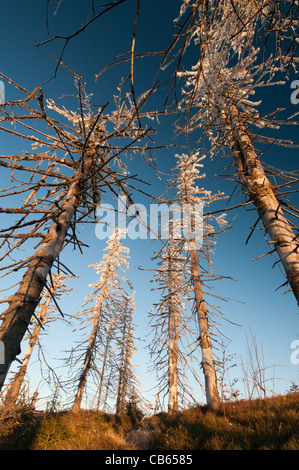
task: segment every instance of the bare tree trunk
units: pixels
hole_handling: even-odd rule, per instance
[[[194,287],[195,301],[195,306],[198,318],[198,322],[200,335],[199,339],[202,353],[202,364],[205,381],[205,388],[207,404],[210,409],[214,411],[219,409],[220,402],[219,391],[218,393],[216,373],[209,331],[207,311],[206,307],[205,307],[201,281],[199,272],[197,251],[191,249],[190,253],[191,261],[191,273]]]
[[[104,376],[107,362],[108,351],[110,339],[111,337],[111,327],[110,327],[108,332],[106,341],[105,346],[103,361],[99,387],[97,403],[97,409],[99,409],[102,396],[102,392],[104,380]]]
[[[127,320],[127,315],[128,297],[126,300],[125,313],[125,317],[123,325],[123,333],[121,341],[121,353],[119,371],[118,391],[117,395],[116,406],[116,414],[118,415],[124,413],[125,409],[125,404],[126,382],[126,351],[127,333],[128,329]]]
[[[299,306],[299,245],[295,234],[290,223],[284,215],[281,205],[258,157],[251,141],[248,129],[246,125],[243,121],[236,106],[231,104],[230,109],[230,115],[225,115],[224,111],[221,112],[222,121],[225,127],[226,133],[234,158],[235,164],[237,168],[240,182],[245,193],[248,193],[263,223],[266,232],[269,236],[273,245],[283,265],[288,281]]]
[[[109,374],[108,381],[107,379],[106,391],[103,406],[103,412],[106,412],[107,403],[108,399],[109,391],[111,385],[113,381],[113,370],[111,367]]]
[[[74,402],[71,410],[75,413],[79,412],[89,373],[92,369],[93,365],[93,360],[96,356],[96,349],[99,329],[102,321],[105,317],[105,305],[108,301],[112,302],[109,282],[110,284],[113,279],[116,284],[115,271],[119,261],[125,262],[125,258],[122,257],[121,251],[119,245],[118,230],[117,228],[113,234],[114,238],[109,240],[109,251],[108,253],[101,271],[97,271],[102,273],[100,284],[96,284],[96,289],[93,295],[93,300],[96,299],[96,304],[94,308],[93,319],[93,327],[88,342],[85,354],[83,366],[80,374],[78,387]],[[110,323],[108,334],[109,337],[113,327],[116,328],[118,323],[114,320],[113,326]]]
[[[40,331],[45,320],[50,302],[51,302],[51,295],[52,294],[48,293],[47,297],[42,307],[40,315],[36,322],[33,332],[31,336],[21,365],[11,384],[6,393],[5,400],[5,404],[15,404],[19,394],[25,375],[27,371],[28,364],[34,348],[38,340]]]
[[[169,356],[168,360],[169,364],[169,395],[168,412],[171,413],[178,411],[178,357],[177,359],[178,351],[178,339],[177,322],[176,313],[173,309],[169,309]]]
[[[92,332],[90,336],[88,345],[85,356],[84,364],[80,375],[78,387],[75,399],[73,405],[72,410],[74,413],[78,413],[80,409],[84,391],[87,379],[90,369],[92,365],[92,360],[95,347],[96,340],[99,327],[102,317],[102,311],[103,303],[105,299],[107,286],[110,272],[109,268],[109,264],[112,261],[109,261],[101,288],[101,292],[97,303],[95,308],[96,312],[93,327]],[[112,255],[112,250],[109,255],[109,260]]]
[[[159,408],[159,404],[160,396],[161,389],[159,388],[157,395],[156,393],[156,398],[154,408],[154,414],[157,414]]]
[[[106,279],[104,282],[102,290],[96,310],[96,317],[93,326],[92,332],[90,336],[88,346],[85,354],[85,358],[83,367],[80,375],[78,387],[72,410],[74,413],[78,413],[80,409],[84,391],[89,371],[92,365],[92,360],[98,331],[100,322],[102,317],[102,306],[104,299],[105,295],[105,291],[107,284],[108,280],[108,276],[106,274]]]
[[[12,362],[20,352],[20,345],[31,319],[40,300],[42,291],[46,284],[46,279],[55,259],[57,258],[63,247],[67,231],[72,220],[78,203],[78,197],[80,188],[79,181],[76,180],[70,187],[65,200],[62,206],[62,210],[58,218],[52,225],[40,249],[36,251],[20,284],[18,291],[8,299],[9,307],[2,314],[3,321],[0,328],[0,341],[3,342],[5,350],[5,363],[0,365],[0,390],[3,385]]]
[[[171,258],[169,253],[168,281],[168,319],[169,341],[168,364],[168,372],[169,392],[168,413],[175,413],[178,409],[178,336],[177,317],[177,313],[174,305],[173,304],[173,288]]]

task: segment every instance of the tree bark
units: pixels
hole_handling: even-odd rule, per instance
[[[217,383],[215,364],[213,356],[212,347],[209,331],[209,325],[207,311],[205,305],[202,287],[202,282],[200,277],[198,255],[195,249],[190,248],[190,264],[191,276],[194,289],[195,309],[197,314],[199,331],[199,342],[202,354],[202,365],[205,382],[205,386],[206,400],[208,408],[214,411],[218,411],[220,404],[220,398]],[[190,195],[189,183],[186,179],[182,193],[184,203],[193,204]],[[191,223],[195,223],[194,218]]]
[[[51,301],[51,297],[50,293],[49,293],[42,307],[41,312],[36,323],[28,344],[22,363],[19,369],[6,393],[5,398],[5,405],[11,404],[15,404],[19,395],[20,391],[27,369],[33,350],[38,340],[40,331],[46,317],[49,305]]]
[[[106,341],[105,346],[104,354],[103,359],[102,369],[100,379],[99,389],[98,393],[97,404],[97,410],[99,410],[102,397],[102,392],[104,381],[104,376],[106,367],[108,352],[109,345],[111,337],[111,327],[110,327],[108,332]]]
[[[244,192],[248,194],[256,208],[260,218],[277,254],[283,265],[288,282],[299,305],[299,246],[297,237],[292,228],[291,224],[284,215],[281,205],[258,157],[250,138],[249,131],[246,125],[243,121],[236,105],[231,105],[227,116],[222,109],[221,116],[227,138],[232,152],[239,176],[239,179]]]
[[[168,412],[171,413],[178,411],[178,357],[178,338],[177,323],[176,312],[170,308],[169,311],[169,395]]]
[[[128,299],[126,299],[126,303],[124,317],[123,329],[123,333],[121,343],[121,351],[119,373],[118,390],[117,394],[116,407],[116,414],[119,415],[125,413],[126,384],[127,374],[127,337],[130,326],[127,323],[127,313]]]
[[[202,284],[199,273],[197,252],[194,250],[190,250],[191,264],[191,273],[194,287],[195,301],[195,308],[197,313],[200,336],[199,338],[202,355],[202,366],[205,379],[205,388],[207,405],[211,410],[216,411],[219,409],[220,403],[220,398],[217,386],[217,381],[215,367],[209,331],[207,311],[205,306],[202,288]]]
[[[88,344],[85,355],[84,362],[81,373],[80,374],[78,388],[72,408],[73,413],[78,413],[80,409],[87,380],[90,371],[92,367],[92,362],[94,355],[99,328],[104,314],[103,310],[104,306],[104,302],[109,294],[109,283],[114,270],[116,269],[115,264],[117,255],[120,256],[117,250],[118,232],[116,228],[115,238],[108,254],[106,263],[102,272],[103,276],[103,281],[97,289],[98,295],[95,307],[95,312],[93,322],[93,326],[91,334],[89,338]],[[109,335],[112,328],[110,325]]]
[[[74,216],[78,203],[78,196],[80,192],[80,185],[78,179],[70,185],[66,198],[62,206],[62,210],[58,218],[52,225],[40,249],[36,251],[20,284],[18,291],[8,299],[9,306],[2,314],[3,321],[0,328],[0,341],[4,343],[5,359],[4,364],[0,364],[0,390],[4,383],[8,372],[12,363],[20,352],[20,345],[31,319],[40,300],[42,291],[46,284],[46,279],[54,261],[62,251],[66,235],[70,224]]]
[[[168,317],[169,325],[168,323],[169,339],[168,366],[169,397],[168,408],[168,413],[173,413],[178,411],[178,336],[177,317],[177,313],[173,304],[173,293],[172,266],[170,252],[169,251],[168,282]]]
[[[100,297],[97,305],[96,306],[96,315],[93,326],[92,332],[90,336],[87,349],[85,355],[84,364],[80,375],[78,387],[74,402],[72,407],[72,411],[77,414],[80,410],[83,397],[84,390],[86,385],[88,374],[92,365],[92,360],[98,331],[100,322],[102,317],[102,307],[105,296],[106,288],[108,281],[108,275],[106,274],[104,282],[102,288]]]
[[[78,387],[74,402],[71,410],[75,413],[78,413],[81,407],[81,404],[86,383],[89,372],[92,365],[92,360],[95,347],[96,340],[99,327],[102,317],[102,313],[103,303],[105,299],[107,287],[109,279],[111,262],[115,245],[114,245],[110,252],[104,277],[100,295],[95,308],[96,312],[94,320],[92,332],[89,338],[88,346],[86,351],[85,356],[83,367],[80,375]]]

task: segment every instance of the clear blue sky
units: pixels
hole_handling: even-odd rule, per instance
[[[298,308],[292,294],[282,295],[283,289],[274,290],[285,281],[278,268],[272,269],[275,258],[267,257],[253,263],[251,260],[263,254],[268,248],[261,232],[255,233],[249,243],[245,245],[250,228],[257,218],[254,212],[240,211],[228,214],[233,219],[234,228],[219,238],[213,262],[221,274],[233,277],[235,281],[224,280],[215,284],[215,294],[236,300],[219,304],[225,318],[242,326],[234,326],[225,321],[221,321],[221,331],[231,340],[228,352],[237,354],[236,361],[240,362],[241,355],[245,355],[245,339],[251,327],[263,352],[265,365],[269,367],[275,366],[275,370],[269,368],[269,377],[273,375],[277,378],[275,385],[275,392],[283,393],[289,389],[291,379],[299,383],[298,365],[290,363],[291,343],[298,338]],[[0,21],[0,68],[3,73],[30,90],[41,84],[47,97],[56,98],[69,91],[71,82],[67,73],[60,68],[56,78],[45,84],[53,75],[56,65],[50,56],[59,57],[63,41],[58,40],[38,48],[34,46],[56,34],[67,35],[77,30],[90,13],[91,1],[63,0],[57,14],[53,17],[54,3],[49,10],[49,36],[45,27],[46,19],[46,1],[16,1],[2,2]],[[83,77],[88,92],[93,92],[96,105],[112,100],[115,89],[122,76],[128,76],[128,63],[109,70],[95,84],[95,75],[118,56],[130,50],[132,29],[135,15],[136,0],[129,0],[99,20],[69,43],[63,58],[65,64]],[[151,259],[154,246],[145,240],[127,241],[131,254],[131,264],[130,278],[136,292],[136,336],[142,338],[135,358],[144,395],[152,401],[152,392],[148,392],[155,382],[155,377],[148,374],[149,357],[143,346],[148,343],[145,336],[149,312],[156,297],[151,291],[152,267]],[[181,0],[143,0],[137,31],[136,52],[160,51],[166,49],[174,32],[172,21],[178,14]],[[85,297],[89,291],[88,284],[95,282],[94,271],[86,266],[100,260],[103,253],[104,243],[96,238],[92,227],[84,227],[81,238],[91,247],[82,255],[69,252],[65,256],[72,271],[81,278],[71,284],[75,292],[61,302],[62,310],[70,314],[79,310]],[[73,346],[73,330],[57,322],[44,338],[49,363],[57,368],[56,372],[60,375],[59,358],[64,356],[63,351]],[[147,58],[136,62],[136,82],[137,94],[150,87],[154,80],[159,60],[155,58]],[[296,169],[298,164],[298,150],[289,151],[272,147],[263,157],[268,163],[288,169]],[[264,92],[265,105],[271,110],[273,106],[285,106],[291,113],[290,88],[291,80],[283,87]],[[223,190],[230,196],[234,188],[231,183],[214,178],[215,171],[223,166],[222,162],[207,162],[205,183],[206,189]],[[131,171],[138,172],[143,179],[152,183],[149,192],[159,195],[165,190],[163,183],[156,180],[153,171],[137,160]],[[178,150],[169,149],[156,154],[162,170],[169,171],[174,165],[174,155]],[[16,153],[21,150],[21,143],[1,134],[1,153]],[[161,130],[156,143],[169,144],[174,130],[162,119]],[[32,365],[30,379],[33,389],[40,379],[37,365]],[[231,376],[242,377],[242,372],[238,367],[231,371]],[[154,103],[162,108],[162,92],[155,98]],[[149,200],[137,195],[135,201],[149,204]],[[285,135],[291,139],[297,130],[293,127]],[[239,195],[234,193],[231,204],[240,202]],[[202,403],[204,398],[199,390],[194,393]],[[11,87],[6,86],[6,99],[10,99]],[[1,187],[6,186],[5,176],[0,175]],[[1,224],[6,223],[1,216]],[[139,270],[142,265],[146,270]],[[102,2],[95,1],[96,6]],[[240,381],[237,388],[242,386]]]

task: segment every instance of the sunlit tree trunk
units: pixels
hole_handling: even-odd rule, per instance
[[[189,290],[190,272],[187,259],[181,252],[181,243],[171,236],[157,255],[158,263],[158,268],[155,274],[154,281],[159,283],[157,290],[162,290],[159,301],[150,312],[154,337],[149,346],[150,352],[154,359],[154,370],[158,378],[157,388],[160,388],[156,398],[161,406],[159,397],[165,393],[168,398],[167,410],[169,414],[177,412],[182,405],[189,403],[190,398],[194,401],[187,378],[190,374],[195,375],[192,364],[194,357],[190,347],[194,333],[194,317],[187,312],[186,304],[189,300]]]
[[[177,357],[178,351],[178,339],[177,322],[176,313],[170,310],[169,315],[169,371],[169,395],[168,412],[170,413],[178,411],[178,361]]]
[[[173,303],[173,286],[171,266],[171,262],[170,253],[169,254],[169,267],[167,275],[168,277],[168,293],[169,297],[168,302],[168,315],[169,343],[168,366],[168,371],[169,375],[168,379],[169,383],[169,393],[168,412],[171,413],[178,411],[178,338],[178,331],[177,312]]]
[[[178,167],[179,173],[177,184],[179,191],[179,200],[181,204],[186,204],[191,205],[189,226],[190,234],[190,243],[186,247],[190,256],[190,265],[191,281],[194,292],[194,305],[198,321],[199,337],[199,343],[202,355],[202,366],[205,383],[205,390],[207,406],[211,409],[216,411],[220,405],[220,398],[217,385],[216,369],[213,355],[212,346],[209,330],[210,330],[208,315],[208,311],[205,305],[202,281],[200,274],[200,269],[198,256],[196,248],[196,241],[192,239],[191,233],[195,233],[198,230],[195,211],[195,204],[209,204],[213,199],[209,192],[204,196],[199,196],[199,189],[196,185],[197,180],[202,177],[198,170],[199,163],[197,155],[182,155],[179,159]],[[198,247],[204,257],[208,260],[209,243],[207,240],[209,235],[211,235],[215,229],[210,226],[207,220],[202,218],[202,243]],[[220,193],[214,196],[215,200],[222,197]],[[201,192],[204,195],[205,193],[202,187]]]
[[[291,224],[285,217],[279,201],[252,144],[247,126],[243,121],[236,105],[231,105],[229,109],[229,114],[225,115],[224,111],[221,112],[221,116],[224,126],[229,144],[234,157],[235,164],[237,168],[240,182],[244,192],[249,195],[256,208],[260,218],[264,226],[266,233],[270,238],[270,242],[277,253],[283,265],[287,278],[299,306],[299,247],[296,234],[294,232]]]
[[[129,381],[129,373],[130,359],[132,352],[132,310],[129,309],[129,299],[130,298],[126,297],[124,306],[123,327],[122,335],[121,340],[121,348],[119,370],[118,389],[117,393],[116,408],[116,414],[119,415],[125,413],[126,407],[126,400],[127,392]]]
[[[87,379],[92,363],[96,341],[100,323],[102,318],[102,307],[105,297],[108,280],[109,270],[107,270],[98,303],[95,308],[95,316],[92,331],[89,340],[85,355],[84,363],[80,375],[78,387],[74,402],[71,410],[75,413],[78,413],[81,407],[84,391]]]
[[[103,412],[106,412],[108,402],[109,390],[110,392],[110,387],[112,387],[113,381],[113,374],[114,370],[111,368],[109,372],[109,374],[106,386],[106,391],[103,404]]]
[[[3,385],[12,362],[20,352],[20,344],[25,334],[31,319],[40,300],[42,292],[45,286],[47,277],[54,261],[62,251],[66,235],[78,204],[78,197],[80,190],[80,185],[77,179],[70,187],[63,205],[61,213],[56,222],[53,223],[40,249],[36,251],[20,284],[18,291],[8,299],[9,306],[2,314],[3,321],[0,328],[0,341],[4,342],[5,354],[5,360],[4,364],[0,364],[0,389]]]
[[[102,393],[104,384],[106,367],[107,366],[109,350],[109,347],[111,339],[111,328],[109,328],[105,345],[103,357],[103,362],[100,376],[100,380],[98,393],[97,404],[97,410],[98,408],[99,410],[102,397]]]
[[[119,370],[118,386],[116,404],[116,414],[119,415],[124,413],[125,411],[125,391],[126,393],[125,386],[125,350],[126,330],[126,326],[124,323],[123,330],[123,334],[121,344],[121,350]]]
[[[198,265],[198,258],[196,250],[191,250],[190,254],[191,260],[191,269],[192,281],[194,286],[195,306],[198,319],[199,332],[200,334],[199,340],[202,353],[202,365],[205,381],[205,387],[207,406],[213,410],[218,410],[220,403],[220,398],[217,386],[217,382],[215,365],[209,331],[209,325],[206,306],[205,306],[201,280]]]
[[[21,388],[27,369],[32,353],[37,342],[39,337],[40,331],[44,323],[48,310],[49,305],[51,301],[51,295],[52,294],[48,293],[47,297],[42,307],[41,312],[35,324],[35,326],[31,336],[21,365],[19,369],[7,391],[5,397],[5,405],[10,404],[14,404],[18,398]]]
[[[109,336],[111,336],[111,342],[117,342],[116,336],[121,327],[121,319],[123,312],[124,289],[122,283],[125,279],[118,273],[118,268],[122,271],[129,266],[127,259],[129,256],[129,249],[121,244],[120,239],[121,235],[117,228],[107,241],[107,253],[103,255],[103,260],[99,263],[92,265],[100,276],[98,280],[93,286],[94,288],[89,295],[85,304],[94,303],[89,310],[90,316],[86,315],[86,309],[79,313],[79,315],[84,315],[83,323],[92,321],[92,330],[86,342],[87,344],[85,352],[83,356],[83,364],[79,373],[79,380],[75,398],[72,409],[75,414],[80,410],[84,392],[86,389],[88,376],[93,373],[99,378],[98,362],[101,358],[103,362],[102,372],[106,367],[107,353],[109,353],[109,361],[107,365],[111,370],[117,358],[112,358],[109,349],[111,346],[108,341]],[[99,356],[99,345],[105,343],[104,355]],[[75,367],[78,362],[73,358]],[[125,345],[125,341],[122,341],[121,345]],[[79,361],[81,361],[81,352]],[[107,335],[106,340],[104,335]]]

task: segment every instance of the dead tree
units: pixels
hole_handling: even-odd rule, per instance
[[[112,336],[112,324],[109,324],[107,330],[102,355],[102,367],[98,368],[99,372],[99,381],[97,385],[98,392],[97,401],[97,405],[96,407],[98,411],[100,409],[104,391],[108,389],[110,385],[110,380],[106,375],[106,371],[110,368],[111,373],[113,369],[113,366],[111,367],[113,363],[114,352],[111,348]]]
[[[217,386],[216,363],[212,347],[211,329],[216,327],[215,320],[211,319],[216,313],[215,307],[206,301],[207,295],[217,297],[217,295],[206,292],[206,284],[210,281],[220,280],[224,277],[214,272],[211,266],[211,258],[216,242],[217,234],[228,229],[229,225],[226,221],[226,214],[215,215],[206,213],[208,207],[213,203],[225,198],[223,193],[212,194],[210,190],[197,186],[198,181],[205,177],[199,170],[205,157],[197,152],[188,154],[176,155],[177,164],[168,183],[168,192],[175,191],[175,195],[171,199],[173,210],[173,218],[165,222],[169,227],[160,231],[169,236],[168,247],[161,259],[171,264],[167,267],[168,277],[162,282],[164,271],[159,272],[158,279],[167,293],[158,305],[168,309],[168,315],[161,310],[161,317],[157,323],[165,325],[165,318],[169,318],[168,329],[169,346],[168,344],[169,364],[168,375],[176,377],[175,381],[169,381],[169,411],[173,412],[173,405],[177,407],[175,384],[177,380],[176,373],[178,356],[177,343],[188,328],[182,321],[183,317],[178,307],[187,294],[196,316],[197,329],[199,333],[198,339],[194,340],[194,334],[191,343],[201,347],[202,359],[201,364],[203,371],[205,382],[204,388],[208,407],[216,411],[221,403]],[[165,347],[165,341],[160,333],[155,341],[161,344],[157,349],[162,362],[161,354]],[[193,372],[198,382],[198,370]],[[173,360],[176,355],[176,361]]]
[[[158,301],[150,312],[150,342],[148,346],[153,364],[153,369],[157,375],[158,381],[157,386],[159,390],[158,393],[168,397],[168,413],[175,413],[184,405],[193,403],[194,399],[187,380],[188,371],[192,373],[192,357],[190,345],[193,341],[195,325],[191,315],[185,306],[189,299],[189,281],[186,272],[188,271],[186,258],[182,254],[180,250],[180,243],[170,238],[155,256],[157,267],[153,280],[158,286],[152,289],[161,291]]]
[[[9,304],[7,308],[1,315],[0,339],[5,347],[5,364],[0,364],[0,388],[4,382],[12,361],[20,354],[20,344],[38,304],[49,273],[57,266],[69,272],[58,257],[66,245],[71,243],[81,251],[85,244],[78,239],[76,227],[79,222],[96,222],[96,208],[101,203],[103,192],[107,190],[115,195],[120,189],[125,195],[130,184],[124,157],[132,152],[143,152],[149,135],[154,131],[149,128],[142,128],[139,120],[145,118],[140,111],[149,94],[144,95],[134,103],[128,94],[122,99],[121,85],[113,108],[108,112],[108,104],[99,107],[94,111],[90,103],[90,97],[84,93],[80,75],[75,75],[77,107],[75,111],[58,107],[52,99],[45,103],[43,90],[39,87],[31,92],[26,90],[1,74],[2,78],[12,85],[21,94],[21,98],[1,104],[0,130],[22,139],[28,144],[33,144],[33,149],[29,147],[20,155],[0,155],[0,167],[10,170],[11,187],[1,191],[0,197],[10,202],[15,199],[15,206],[5,205],[1,206],[1,213],[12,216],[16,219],[0,230],[2,254],[1,261],[11,259],[12,254],[18,255],[21,247],[28,241],[37,240],[37,245],[31,255],[13,262],[9,261],[1,270],[5,275],[25,270],[17,292],[2,301]],[[52,112],[61,116],[61,120],[51,116]],[[22,203],[19,199],[24,196]]]
[[[212,312],[206,304],[204,292],[203,277],[210,280],[221,279],[221,276],[214,274],[210,263],[211,255],[216,244],[216,234],[229,228],[224,213],[218,216],[208,216],[204,213],[211,204],[226,197],[220,192],[214,195],[203,187],[197,187],[198,181],[205,177],[205,173],[200,173],[199,168],[202,168],[205,155],[201,156],[197,152],[189,155],[185,154],[175,156],[178,160],[173,176],[170,181],[170,187],[175,187],[177,191],[175,199],[179,206],[183,215],[186,210],[188,215],[183,222],[183,241],[185,246],[181,249],[187,252],[190,265],[190,282],[192,286],[194,297],[194,307],[197,317],[199,332],[199,343],[202,354],[202,365],[205,381],[205,389],[207,404],[212,410],[218,410],[220,403],[220,399],[217,384],[216,370],[210,330],[214,327],[211,318]]]
[[[33,330],[29,337],[29,341],[21,364],[18,371],[10,382],[9,386],[6,392],[4,404],[7,405],[13,405],[17,402],[21,388],[23,384],[27,371],[30,359],[37,343],[40,343],[41,330],[43,330],[47,324],[54,321],[57,317],[57,301],[59,297],[66,292],[65,281],[64,283],[65,275],[58,274],[53,276],[53,283],[45,289],[42,295],[42,302],[39,314],[35,321]],[[55,298],[56,306],[54,303],[54,315],[51,308],[51,303]]]
[[[91,324],[91,332],[87,335],[87,339],[73,351],[71,364],[77,364],[82,362],[82,366],[77,376],[77,389],[72,408],[72,411],[76,413],[80,410],[84,392],[86,391],[87,379],[91,373],[98,375],[100,370],[99,363],[100,345],[105,342],[105,336],[110,337],[109,343],[104,350],[105,354],[102,360],[103,364],[107,361],[108,347],[111,351],[112,344],[118,331],[121,327],[123,307],[123,292],[124,288],[123,283],[124,279],[120,272],[128,268],[129,249],[121,244],[119,231],[116,229],[108,241],[105,253],[101,262],[93,266],[100,277],[98,281],[93,285],[93,289],[87,298],[84,306],[88,308],[81,311],[76,316],[83,317],[80,328],[87,324]]]
[[[178,350],[179,342],[178,319],[178,313],[174,305],[173,291],[172,268],[173,267],[169,266],[167,277],[169,301],[169,317],[168,321],[169,325],[169,356],[168,360],[169,378],[169,397],[168,412],[170,413],[178,411]],[[169,252],[169,260],[171,260]]]
[[[229,149],[232,155],[235,175],[230,174],[231,165],[226,167],[227,177],[231,179],[236,177],[237,182],[246,198],[246,205],[250,204],[254,206],[258,214],[258,219],[252,231],[260,220],[272,253],[276,254],[283,267],[287,281],[298,303],[299,301],[299,252],[296,219],[299,210],[289,203],[287,197],[297,190],[290,190],[290,185],[298,182],[297,170],[290,172],[275,169],[262,163],[258,145],[262,143],[268,145],[277,144],[287,148],[295,145],[291,142],[264,134],[265,129],[277,129],[286,124],[299,124],[292,120],[279,120],[277,116],[278,110],[261,117],[257,107],[261,102],[253,102],[250,96],[263,86],[284,84],[280,77],[288,77],[292,67],[296,69],[298,58],[298,44],[296,38],[298,23],[298,4],[290,0],[284,2],[263,0],[257,4],[254,0],[246,2],[234,2],[230,0],[210,1],[198,0],[194,2],[183,1],[179,17],[183,22],[180,31],[166,55],[165,62],[172,52],[178,56],[174,88],[176,89],[177,109],[180,114],[177,132],[196,136],[196,146],[205,141],[210,141],[209,155],[213,158]],[[184,53],[193,47],[198,60],[186,68],[183,64]],[[182,95],[178,91],[179,80],[183,82],[181,86]],[[260,129],[256,134],[252,130],[254,126]]]
[[[135,349],[133,316],[135,308],[134,299],[134,293],[131,295],[125,294],[123,301],[123,311],[120,319],[121,321],[118,338],[116,338],[119,351],[118,355],[116,355],[116,359],[118,366],[118,378],[116,402],[116,415],[126,414],[126,406],[133,393],[136,399],[136,393],[138,385],[134,365],[133,367],[132,359]]]

